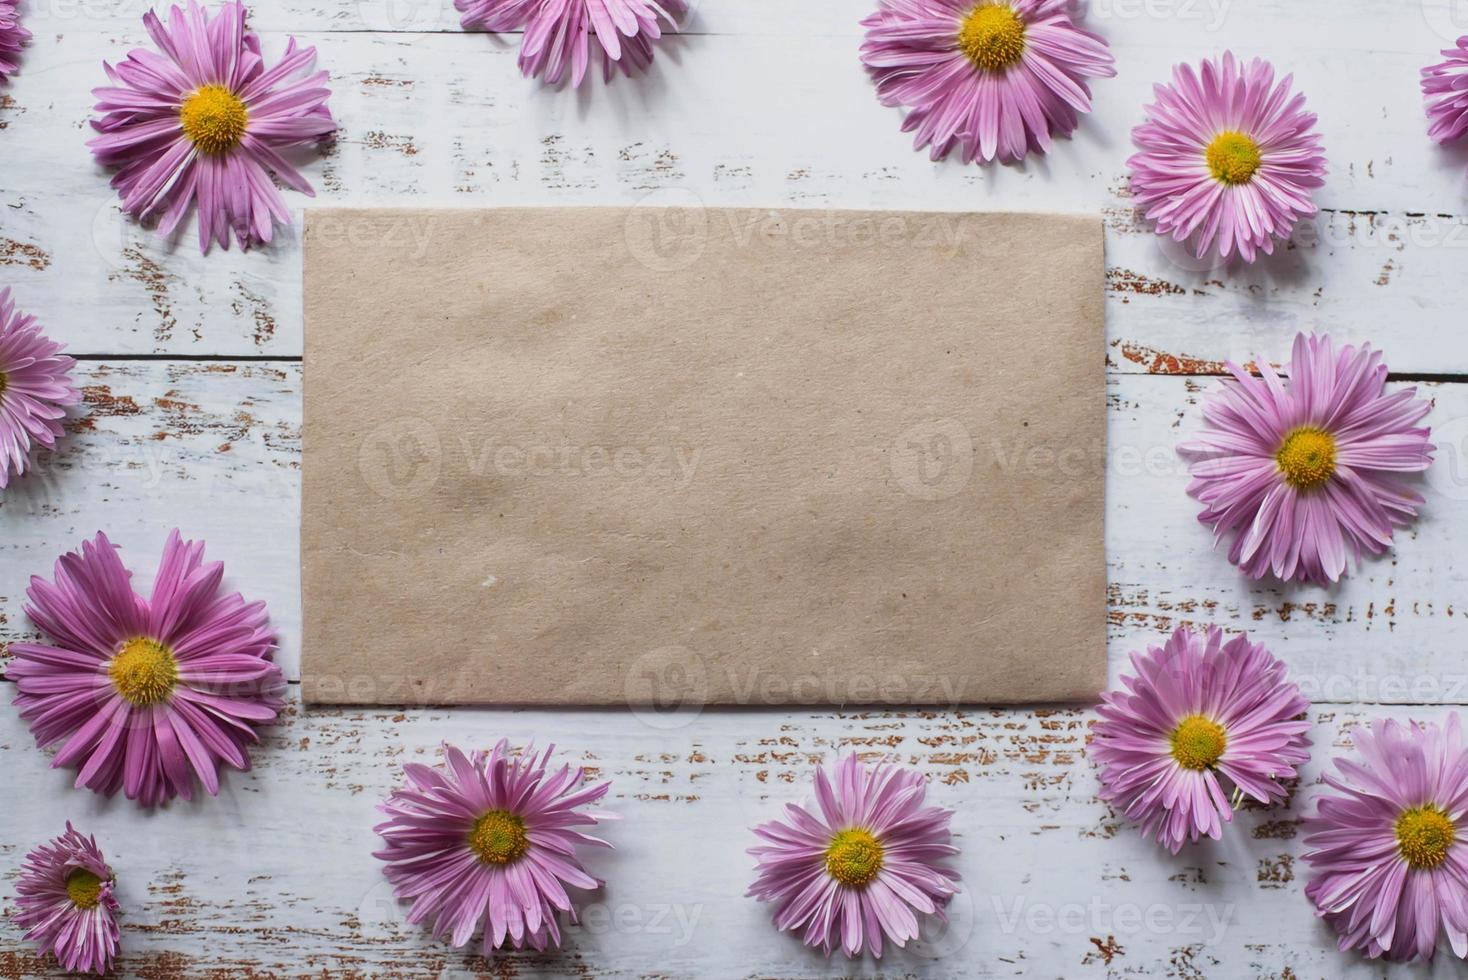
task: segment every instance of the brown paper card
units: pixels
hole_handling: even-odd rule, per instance
[[[636,208],[627,209],[319,210],[307,214],[305,237],[305,407],[302,533],[305,698],[340,703],[631,704],[654,720],[710,704],[931,704],[1050,702],[1094,697],[1105,683],[1103,244],[1098,218],[1048,215]]]

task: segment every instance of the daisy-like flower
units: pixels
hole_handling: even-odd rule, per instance
[[[1315,872],[1305,891],[1320,915],[1338,932],[1340,950],[1356,949],[1372,958],[1384,956],[1396,960],[1431,959],[1441,937],[1446,937],[1455,957],[1468,958],[1468,793],[1468,755],[1463,748],[1458,715],[1450,714],[1443,729],[1434,723],[1403,725],[1390,720],[1355,729],[1351,736],[1360,759],[1335,759],[1339,774],[1327,773],[1324,781],[1338,793],[1319,798],[1316,812],[1304,820],[1305,859]]]
[[[374,829],[387,846],[373,855],[387,863],[385,873],[399,899],[413,901],[407,920],[414,924],[430,920],[433,935],[448,937],[454,947],[464,946],[481,925],[484,954],[501,947],[545,949],[561,944],[558,910],[576,922],[576,912],[564,886],[593,890],[602,884],[584,870],[576,853],[577,845],[612,846],[579,830],[617,815],[581,808],[602,799],[610,789],[610,782],[582,786],[583,769],[564,766],[553,772],[546,769],[553,747],[537,757],[532,748],[514,756],[503,739],[488,753],[476,752],[471,759],[454,746],[444,745],[446,763],[433,767],[409,762],[405,767],[408,785],[394,791],[380,807],[389,817]]]
[[[248,603],[237,593],[221,595],[222,563],[203,564],[204,543],[183,541],[175,529],[168,538],[149,599],[135,593],[115,547],[103,533],[55,562],[54,583],[33,576],[25,612],[55,646],[13,642],[7,676],[18,685],[15,701],[40,746],[64,742],[51,766],[81,768],[75,784],[108,795],[119,789],[148,808],[177,796],[190,800],[196,776],[210,795],[218,795],[220,763],[245,771],[251,766],[245,747],[259,740],[254,727],[272,722],[283,706],[284,678],[273,660],[274,639],[263,602]]]
[[[1463,138],[1468,132],[1468,35],[1458,38],[1455,47],[1442,50],[1444,61],[1422,69],[1421,85],[1430,122],[1429,137],[1444,144]]]
[[[119,930],[115,920],[120,907],[113,894],[114,877],[93,837],[84,837],[67,822],[65,834],[31,851],[26,857],[16,885],[16,909],[11,915],[17,925],[28,930],[24,938],[54,955],[65,971],[106,973],[119,949]]]
[[[933,914],[946,921],[945,907],[956,891],[957,874],[941,862],[958,851],[950,842],[951,810],[924,805],[926,785],[921,773],[885,764],[868,771],[853,753],[837,763],[833,782],[819,769],[815,777],[816,809],[787,803],[784,819],[761,824],[753,830],[766,843],[748,850],[758,861],[758,877],[746,895],[777,904],[773,922],[779,930],[801,931],[804,944],[830,953],[838,947],[849,957],[860,956],[864,948],[880,959],[885,937],[899,947],[919,935],[919,915]]]
[[[94,89],[101,118],[91,123],[100,135],[88,142],[99,164],[119,168],[112,181],[127,213],[143,220],[162,215],[158,231],[167,237],[197,202],[200,249],[206,253],[214,242],[227,249],[232,234],[243,249],[271,241],[274,223],[290,224],[290,215],[271,175],[295,190],[314,197],[312,187],[282,155],[283,150],[316,141],[337,129],[328,109],[327,72],[313,72],[315,48],[298,48],[292,37],[280,62],[266,69],[257,36],[245,29],[246,10],[240,2],[226,2],[211,15],[192,0],[185,11],[174,5],[166,25],[150,10],[143,22],[160,52],[137,48],[117,67],[103,63],[111,85]]]
[[[601,60],[604,82],[610,82],[617,70],[628,76],[645,69],[653,60],[653,45],[662,35],[664,21],[671,31],[688,11],[688,0],[454,0],[464,28],[499,32],[525,30],[518,62],[525,77],[542,77],[548,84],[558,84],[570,69],[571,87],[580,86],[592,58]]]
[[[1147,120],[1133,129],[1132,138],[1139,151],[1128,160],[1133,195],[1158,232],[1181,242],[1195,236],[1196,254],[1200,259],[1212,248],[1224,261],[1236,252],[1246,262],[1253,262],[1258,252],[1272,253],[1275,240],[1288,238],[1298,218],[1316,213],[1311,191],[1323,185],[1326,163],[1315,128],[1316,116],[1306,111],[1304,95],[1291,93],[1292,75],[1275,82],[1273,66],[1257,57],[1244,65],[1227,52],[1221,59],[1204,60],[1197,74],[1189,64],[1174,67],[1172,85],[1154,85],[1155,103],[1146,107]]]
[[[18,70],[20,50],[32,35],[21,25],[16,0],[0,0],[0,82]]]
[[[29,453],[34,444],[51,450],[63,432],[62,421],[66,408],[80,402],[80,394],[71,384],[72,358],[59,354],[64,347],[47,339],[36,325],[34,317],[17,313],[9,290],[0,288],[0,489],[5,488],[12,476],[23,474],[29,465]]]
[[[1415,426],[1431,408],[1409,388],[1385,394],[1387,367],[1369,345],[1334,347],[1329,337],[1299,334],[1295,341],[1286,385],[1262,357],[1257,359],[1262,377],[1255,377],[1230,361],[1226,366],[1234,378],[1210,393],[1204,405],[1204,431],[1177,449],[1190,466],[1189,494],[1205,505],[1198,519],[1215,530],[1215,543],[1232,534],[1229,560],[1255,579],[1268,575],[1323,584],[1339,580],[1350,553],[1358,563],[1363,551],[1380,555],[1392,542],[1394,527],[1405,526],[1424,498],[1406,486],[1397,474],[1427,470],[1433,456],[1429,428]]]
[[[1077,126],[1079,114],[1091,111],[1090,94],[1086,79],[1114,76],[1113,59],[1105,40],[1076,26],[1067,14],[1068,0],[878,0],[878,10],[861,22],[867,30],[860,52],[883,105],[909,107],[901,130],[916,131],[914,148],[930,145],[930,158],[938,161],[958,145],[963,162],[1018,161],[1031,151],[1048,152],[1054,135],[1068,136]]]
[[[1236,796],[1246,795],[1268,805],[1287,795],[1279,782],[1292,778],[1307,756],[1309,721],[1298,717],[1307,711],[1310,703],[1286,677],[1286,667],[1263,647],[1240,635],[1225,643],[1220,629],[1210,627],[1203,636],[1179,627],[1164,645],[1130,657],[1136,675],[1122,677],[1123,689],[1103,693],[1090,756],[1101,765],[1102,799],[1119,807],[1128,819],[1139,821],[1144,838],[1153,836],[1173,853],[1204,835],[1220,839],[1222,822],[1231,822],[1233,810],[1225,779]]]

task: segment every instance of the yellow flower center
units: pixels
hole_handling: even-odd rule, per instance
[[[249,116],[245,104],[224,85],[209,84],[201,87],[184,101],[180,111],[181,124],[185,134],[201,152],[208,154],[222,154],[238,145],[245,132]]]
[[[1196,714],[1185,717],[1170,735],[1171,755],[1185,769],[1200,771],[1213,766],[1223,754],[1227,745],[1227,735],[1222,726],[1207,718]]]
[[[1215,179],[1230,186],[1248,183],[1261,165],[1261,154],[1257,143],[1251,137],[1241,132],[1228,130],[1219,133],[1206,148],[1205,155],[1209,169]]]
[[[1019,61],[1025,49],[1025,25],[1012,8],[1004,3],[984,3],[975,7],[961,23],[958,36],[958,44],[962,52],[977,66],[985,71],[996,72],[1005,69]]]
[[[1448,849],[1456,840],[1456,827],[1443,810],[1431,804],[1405,809],[1395,823],[1395,833],[1401,854],[1413,870],[1429,870],[1438,866],[1445,860]]]
[[[149,706],[165,700],[171,693],[178,679],[177,663],[170,649],[154,640],[139,636],[127,641],[109,664],[108,676],[121,696],[136,706]]]
[[[1331,478],[1335,470],[1336,443],[1333,436],[1321,429],[1307,426],[1295,429],[1288,433],[1276,454],[1278,468],[1289,484],[1299,490],[1309,490],[1321,486]]]
[[[842,885],[855,888],[864,887],[878,875],[884,865],[884,847],[870,831],[860,828],[854,828],[841,831],[835,834],[826,852],[825,860],[828,873]]]
[[[7,375],[4,371],[0,371],[0,398],[2,398],[8,386],[8,379]]]
[[[470,847],[483,863],[499,865],[506,864],[521,858],[530,847],[523,818],[506,810],[491,810],[478,818],[470,832],[468,840]]]
[[[99,876],[85,869],[76,869],[70,873],[66,879],[65,885],[69,898],[78,909],[88,910],[94,908],[99,904],[102,880]]]

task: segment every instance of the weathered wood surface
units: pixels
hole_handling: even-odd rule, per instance
[[[306,975],[341,977],[796,977],[856,974],[924,976],[1359,978],[1382,976],[1384,969],[1335,952],[1329,931],[1310,914],[1299,822],[1322,790],[1318,778],[1356,725],[1383,716],[1441,720],[1443,708],[1324,707],[1314,711],[1314,757],[1287,806],[1241,812],[1220,843],[1204,842],[1171,858],[1095,798],[1096,774],[1082,752],[1095,714],[1085,710],[901,713],[705,712],[675,730],[653,729],[605,713],[303,709],[295,705],[255,752],[256,769],[227,776],[220,796],[144,815],[129,803],[69,790],[66,775],[48,769],[11,712],[0,715],[0,742],[11,787],[0,863],[12,872],[26,843],[50,835],[63,815],[96,832],[118,874],[126,918],[124,972],[152,978]],[[407,759],[433,760],[441,740],[485,747],[502,735],[521,743],[555,731],[560,750],[615,783],[607,805],[624,816],[607,831],[617,850],[593,855],[591,869],[613,884],[589,900],[588,917],[558,956],[456,952],[406,924],[373,859],[375,808]],[[752,879],[749,826],[804,798],[813,767],[849,750],[915,765],[929,776],[931,799],[954,808],[964,888],[949,929],[875,967],[826,961],[770,928],[766,909],[741,896]],[[0,977],[32,976],[44,970],[7,931],[0,945]],[[1440,958],[1436,975],[1455,976],[1451,963]]]
[[[1422,485],[1428,499],[1421,521],[1400,536],[1394,553],[1364,565],[1335,589],[1258,583],[1240,577],[1195,518],[1198,507],[1184,492],[1188,480],[1173,446],[1199,425],[1199,400],[1213,379],[1121,375],[1109,384],[1108,538],[1112,671],[1125,665],[1126,652],[1187,622],[1248,630],[1273,644],[1319,700],[1468,701],[1468,677],[1459,640],[1468,610],[1468,480],[1468,383],[1425,383],[1418,390],[1435,403],[1429,421],[1443,434],[1439,460]],[[49,574],[54,558],[101,528],[122,545],[142,584],[150,581],[163,538],[172,525],[209,542],[209,555],[224,561],[234,588],[267,601],[282,637],[281,661],[290,677],[299,677],[298,528],[301,366],[297,363],[86,361],[79,368],[87,402],[58,453],[41,456],[38,470],[0,500],[0,640],[31,635],[22,608],[24,587],[31,574]],[[1068,478],[1063,465],[1004,446],[998,453],[1004,465],[1052,468],[1056,479]]]
[[[1407,8],[1392,0],[1357,0],[1348,9],[1327,0],[1089,0],[1076,6],[1101,25],[1136,36],[1138,40],[1161,48],[1181,41],[1260,45],[1292,32],[1300,50],[1334,47],[1396,48],[1417,42],[1425,30],[1443,38],[1456,37],[1468,24],[1462,11],[1449,0],[1421,0]],[[252,6],[252,24],[260,31],[423,32],[458,32],[460,15],[452,0],[272,0]],[[691,11],[682,28],[688,34],[814,37],[858,37],[859,23],[874,6],[867,0],[826,0],[822,3],[794,4],[779,0],[688,0]],[[37,0],[28,6],[28,22],[37,33],[106,32],[132,28],[144,12],[154,6],[168,7],[145,0]]]
[[[867,1],[703,0],[646,79],[578,93],[541,90],[515,73],[515,38],[458,35],[451,0],[272,0],[255,4],[253,21],[273,53],[291,31],[321,50],[342,132],[306,169],[324,203],[372,205],[701,204],[781,208],[1068,209],[1106,216],[1108,258],[1110,655],[1113,678],[1131,650],[1185,623],[1215,623],[1266,639],[1317,702],[1314,758],[1287,807],[1244,811],[1224,841],[1167,856],[1096,799],[1095,771],[1083,754],[1091,710],[864,712],[801,709],[678,713],[307,709],[296,702],[255,753],[256,769],[227,777],[222,796],[145,815],[125,800],[101,801],[49,768],[11,708],[0,712],[0,759],[8,782],[0,858],[3,903],[24,852],[70,818],[98,836],[122,879],[127,974],[148,977],[327,976],[808,976],[825,975],[1286,978],[1456,974],[1445,960],[1432,971],[1391,971],[1338,952],[1306,903],[1298,824],[1352,726],[1378,716],[1439,720],[1468,698],[1460,626],[1468,602],[1468,381],[1466,151],[1428,144],[1416,72],[1468,24],[1455,0],[1090,0],[1090,25],[1113,43],[1121,75],[1095,84],[1096,112],[1048,158],[1012,168],[934,164],[910,149],[896,111],[879,107],[855,57]],[[63,447],[0,498],[0,643],[33,635],[22,609],[25,580],[99,528],[118,539],[145,586],[169,526],[206,539],[236,588],[270,603],[288,676],[299,676],[300,254],[295,230],[261,253],[199,256],[189,233],[172,248],[126,220],[83,143],[99,63],[141,42],[142,0],[29,0],[27,22],[36,35],[20,75],[0,93],[0,281],[79,354],[87,401]],[[1427,375],[1440,458],[1427,480],[1424,515],[1394,549],[1333,590],[1248,583],[1209,547],[1172,447],[1197,424],[1199,395],[1226,358],[1283,357],[1301,327],[1377,342],[1399,375]],[[500,737],[549,739],[614,783],[615,853],[593,855],[595,872],[613,881],[559,956],[454,952],[404,922],[372,859],[374,808],[408,758],[431,758],[442,739],[483,747]],[[951,931],[877,968],[825,961],[769,929],[766,910],[741,895],[751,879],[748,826],[803,796],[812,767],[848,748],[914,764],[929,775],[934,799],[955,808],[966,891]],[[1127,133],[1171,63],[1229,48],[1291,69],[1319,117],[1332,170],[1320,213],[1283,253],[1248,270],[1206,270],[1147,231],[1126,190]],[[0,978],[46,974],[8,923],[0,925]]]
[[[783,208],[1056,209],[1103,213],[1108,221],[1109,332],[1117,372],[1213,372],[1224,358],[1283,357],[1297,328],[1374,336],[1390,353],[1393,371],[1415,374],[1468,370],[1468,343],[1459,284],[1468,260],[1468,152],[1438,149],[1427,140],[1416,72],[1443,43],[1427,16],[1350,18],[1351,34],[1299,47],[1299,32],[1267,26],[1284,6],[1233,3],[1216,32],[1181,19],[1099,17],[1116,50],[1120,75],[1096,84],[1096,112],[1049,156],[1015,168],[932,164],[898,131],[899,113],[879,106],[856,58],[858,5],[811,34],[813,14],[785,18],[791,31],[755,30],[760,20],[728,13],[736,4],[707,3],[701,16],[732,16],[752,32],[672,38],[660,52],[653,78],[575,93],[544,90],[516,74],[514,40],[477,35],[339,32],[306,32],[334,77],[332,107],[342,126],[334,144],[305,168],[325,203],[469,205],[590,204],[758,205]],[[190,230],[173,247],[120,215],[106,179],[85,150],[91,86],[101,82],[100,60],[118,58],[143,39],[139,25],[107,21],[108,29],[39,31],[22,73],[0,98],[0,124],[10,170],[0,187],[0,279],[78,352],[293,356],[301,353],[299,242],[290,228],[263,253],[199,256]],[[1270,56],[1291,70],[1318,113],[1332,171],[1319,216],[1302,224],[1292,247],[1250,269],[1204,269],[1184,250],[1153,235],[1132,206],[1125,174],[1129,130],[1174,60],[1212,54],[1227,45]],[[415,251],[414,228],[403,228],[404,258]],[[975,270],[976,302],[982,302],[983,270]],[[266,47],[276,51],[285,39],[273,32]],[[310,199],[290,193],[294,209]]]

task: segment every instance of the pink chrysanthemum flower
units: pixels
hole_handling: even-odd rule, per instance
[[[413,901],[407,920],[413,924],[431,920],[432,935],[448,937],[454,947],[464,946],[482,925],[484,953],[506,946],[542,950],[561,944],[558,910],[576,922],[576,913],[564,885],[591,890],[603,884],[584,870],[576,853],[577,845],[612,846],[576,829],[616,818],[616,814],[579,808],[602,799],[610,789],[609,781],[582,787],[583,769],[564,766],[554,773],[546,770],[553,746],[537,757],[532,748],[514,757],[503,739],[488,753],[476,752],[472,759],[456,748],[445,744],[446,763],[433,767],[409,762],[405,767],[409,785],[394,791],[380,808],[390,817],[375,828],[387,846],[373,855],[387,863],[385,873],[399,899]]]
[[[773,920],[779,930],[801,931],[804,944],[831,953],[837,946],[849,957],[860,956],[864,948],[880,959],[885,937],[899,947],[919,935],[918,915],[933,914],[946,921],[945,907],[956,891],[957,874],[940,862],[959,851],[950,842],[951,810],[924,804],[926,785],[921,773],[885,764],[867,771],[854,753],[837,763],[834,786],[821,769],[815,775],[816,810],[792,804],[785,806],[785,818],[757,826],[753,831],[767,843],[748,850],[758,861],[758,878],[746,894],[761,901],[778,903]]]
[[[144,220],[161,214],[160,233],[168,236],[197,202],[200,248],[206,253],[214,242],[227,249],[232,234],[243,249],[271,241],[274,223],[290,224],[290,214],[271,176],[311,197],[312,188],[280,152],[324,137],[337,129],[327,106],[326,71],[314,72],[315,48],[298,48],[292,37],[280,62],[266,70],[258,37],[245,29],[245,6],[228,1],[211,15],[191,0],[186,11],[173,6],[166,27],[152,10],[143,17],[147,30],[162,54],[137,48],[115,68],[103,63],[112,85],[93,90],[102,118],[91,123],[100,134],[89,142],[97,161],[119,169],[111,184],[120,191],[125,212]]]
[[[221,762],[243,771],[251,766],[245,747],[259,740],[254,727],[272,722],[283,707],[284,677],[272,661],[274,641],[263,602],[246,603],[239,594],[220,595],[222,563],[203,564],[204,543],[182,541],[177,530],[169,535],[149,599],[135,593],[115,547],[103,533],[55,562],[54,583],[32,577],[25,612],[56,646],[13,642],[7,675],[19,688],[15,701],[41,747],[65,740],[52,767],[81,767],[75,784],[108,795],[119,789],[148,808],[177,796],[190,800],[196,775],[210,795],[218,795]]]
[[[1458,38],[1455,47],[1442,50],[1444,61],[1422,69],[1421,85],[1430,122],[1429,137],[1444,144],[1463,138],[1468,132],[1468,35]]]
[[[1368,956],[1398,960],[1431,959],[1442,935],[1458,958],[1468,958],[1468,825],[1468,753],[1464,753],[1458,716],[1450,713],[1445,726],[1387,721],[1354,729],[1351,735],[1360,759],[1336,759],[1339,775],[1327,774],[1324,781],[1340,794],[1320,797],[1316,813],[1304,820],[1306,859],[1315,874],[1305,890],[1320,915],[1338,932],[1340,950],[1356,949]]]
[[[878,10],[861,22],[868,29],[860,52],[883,105],[910,107],[901,130],[916,131],[915,149],[929,144],[931,160],[943,159],[957,144],[963,161],[1018,161],[1029,152],[1047,153],[1054,135],[1068,136],[1077,126],[1079,114],[1091,111],[1090,94],[1086,79],[1114,76],[1113,59],[1105,40],[1076,26],[1067,14],[1067,0],[878,0]]]
[[[68,821],[65,834],[31,851],[26,857],[16,885],[16,910],[11,914],[17,925],[28,930],[24,938],[37,944],[43,953],[51,952],[65,971],[106,973],[118,951],[119,931],[115,918],[120,908],[113,894],[114,877],[94,839],[81,835]]]
[[[63,432],[62,421],[66,408],[80,402],[80,394],[71,384],[72,358],[60,354],[64,347],[47,339],[36,325],[34,317],[17,313],[8,288],[0,290],[0,489],[4,489],[12,476],[24,473],[29,465],[29,454],[34,444],[51,450]]]
[[[1233,808],[1222,781],[1232,784],[1234,796],[1246,795],[1268,805],[1286,796],[1280,782],[1296,775],[1296,767],[1308,760],[1307,720],[1299,718],[1310,706],[1295,684],[1287,681],[1285,665],[1242,634],[1224,644],[1221,629],[1209,628],[1204,636],[1179,627],[1164,645],[1130,657],[1136,675],[1122,677],[1123,689],[1103,693],[1090,756],[1101,765],[1102,799],[1119,807],[1128,819],[1140,821],[1143,837],[1154,837],[1173,853],[1204,835],[1220,839],[1222,822],[1231,822]]]
[[[662,20],[673,30],[688,10],[687,0],[454,0],[463,28],[502,32],[525,29],[518,63],[525,77],[542,77],[546,83],[559,84],[569,67],[572,88],[580,85],[593,56],[601,60],[604,82],[609,82],[618,70],[629,76],[645,69],[653,60],[653,44],[663,35]]]
[[[1133,129],[1131,138],[1140,150],[1129,159],[1132,193],[1158,233],[1182,242],[1194,236],[1199,259],[1212,247],[1223,260],[1235,252],[1246,262],[1253,262],[1257,252],[1272,253],[1275,239],[1288,239],[1298,218],[1317,213],[1310,194],[1323,184],[1326,165],[1319,137],[1313,130],[1317,116],[1305,111],[1304,95],[1291,95],[1292,75],[1274,83],[1274,67],[1257,57],[1244,65],[1227,52],[1221,59],[1205,60],[1197,74],[1189,64],[1174,67],[1172,85],[1154,85],[1156,102],[1146,107],[1147,120]]]
[[[1258,378],[1231,362],[1226,365],[1234,377],[1209,394],[1204,407],[1205,429],[1193,440],[1178,447],[1193,477],[1187,492],[1206,506],[1198,519],[1215,530],[1215,543],[1233,534],[1228,559],[1256,579],[1267,575],[1322,584],[1337,581],[1346,567],[1348,551],[1359,562],[1362,551],[1380,555],[1392,542],[1394,527],[1405,525],[1425,498],[1408,488],[1397,474],[1427,470],[1433,456],[1429,428],[1415,426],[1431,408],[1409,388],[1386,395],[1387,367],[1369,345],[1335,348],[1329,338],[1297,335],[1286,385],[1261,357]]]
[[[0,82],[15,73],[19,66],[19,56],[21,49],[32,35],[20,23],[20,17],[15,0],[0,0]]]

